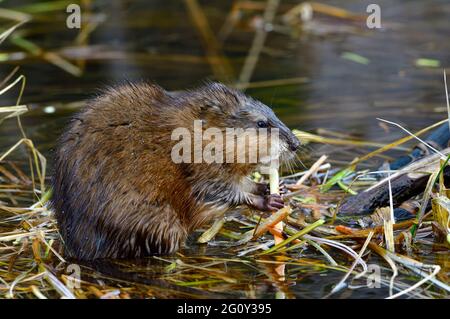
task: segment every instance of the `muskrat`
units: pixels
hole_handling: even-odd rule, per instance
[[[58,142],[55,152],[55,167],[52,184],[53,188],[52,208],[55,212],[59,229],[65,244],[65,252],[69,257],[85,260],[101,258],[137,258],[154,254],[169,254],[177,251],[190,232],[235,206],[242,205],[264,211],[274,211],[284,206],[283,199],[278,195],[266,195],[267,184],[254,182],[248,177],[261,163],[175,163],[170,155],[175,142],[171,135],[176,128],[192,128],[193,120],[201,120],[205,127],[215,127],[222,130],[229,127],[247,128],[256,127],[278,128],[279,132],[278,152],[285,158],[292,158],[301,143],[280,120],[269,107],[237,90],[212,81],[195,90],[169,92],[154,84],[142,83],[129,83],[108,89],[96,98],[88,102],[84,109],[73,117]]]

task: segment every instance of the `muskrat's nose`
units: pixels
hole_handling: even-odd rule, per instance
[[[294,152],[295,152],[299,149],[301,145],[300,141],[296,138],[294,138],[291,142],[289,146],[290,146],[290,150]]]

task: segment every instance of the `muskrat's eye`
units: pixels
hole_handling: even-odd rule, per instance
[[[266,128],[268,127],[268,123],[264,121],[258,121],[257,124],[258,127],[261,128]]]

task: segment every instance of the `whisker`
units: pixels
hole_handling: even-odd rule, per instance
[[[297,152],[296,155],[295,153],[296,158],[301,165],[302,165],[304,169],[308,169],[307,168],[306,166],[300,158]]]
[[[290,174],[292,174],[293,168],[291,164],[291,162],[289,158],[286,162],[287,166],[287,169]]]
[[[295,158],[294,158],[290,160],[291,170],[291,172],[289,173],[293,174],[295,173],[295,169],[296,167],[294,161]]]

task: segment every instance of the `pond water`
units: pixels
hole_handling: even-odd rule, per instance
[[[363,22],[354,23],[318,17],[317,23],[310,32],[291,34],[287,31],[270,33],[251,80],[258,81],[304,77],[305,83],[248,90],[248,92],[274,108],[281,119],[291,127],[308,131],[324,128],[357,135],[368,140],[392,140],[400,133],[394,130],[386,134],[375,118],[380,117],[401,123],[412,129],[421,128],[445,116],[445,98],[442,78],[442,67],[447,67],[450,60],[450,42],[448,38],[450,6],[446,0],[418,1],[387,1],[380,1],[383,30],[369,30]],[[58,10],[46,15],[37,15],[36,20],[23,27],[24,34],[45,50],[64,51],[68,56],[79,55],[87,59],[82,77],[75,77],[42,59],[29,57],[17,62],[3,63],[0,72],[3,77],[12,70],[13,65],[21,65],[21,72],[28,78],[23,101],[35,111],[23,117],[27,131],[45,151],[49,150],[72,108],[68,109],[66,103],[77,102],[95,95],[100,87],[122,81],[145,79],[153,81],[168,89],[192,88],[206,79],[215,79],[206,58],[202,41],[192,24],[183,2],[177,1],[141,1],[94,1],[94,18],[105,20],[88,36],[89,52],[78,52],[73,48],[79,31],[67,29],[65,25],[66,14]],[[223,45],[223,53],[229,61],[235,75],[239,73],[254,35],[251,15],[228,36]],[[214,32],[220,29],[231,6],[227,1],[209,1],[203,6]],[[360,14],[364,14],[369,1],[324,1]],[[414,63],[419,58],[434,59],[441,62],[441,68],[419,68]],[[369,65],[359,64],[341,57],[347,52],[355,53],[369,59]],[[6,135],[14,139],[16,135],[9,125],[1,125],[2,145]],[[1,103],[8,105],[15,102],[17,92],[11,92],[9,97],[2,96]],[[26,6],[30,1],[5,1],[11,7]],[[22,50],[6,42],[3,49],[13,52]],[[56,106],[56,113],[44,114],[45,106]]]
[[[385,142],[394,140],[405,134],[394,127],[384,128],[376,118],[382,118],[397,122],[413,130],[420,129],[446,117],[443,69],[450,66],[450,3],[446,0],[378,0],[382,14],[382,29],[372,30],[367,28],[364,21],[353,21],[316,15],[306,30],[294,30],[275,20],[250,81],[259,83],[275,80],[285,80],[294,84],[274,85],[248,89],[247,93],[270,105],[289,127],[311,132],[323,129],[349,134],[365,140]],[[128,1],[85,1],[92,6],[83,9],[83,17],[98,24],[85,39],[80,39],[80,31],[66,28],[65,2],[54,10],[41,13],[29,6],[31,1],[15,0],[2,2],[3,7],[25,11],[33,10],[34,20],[21,27],[17,32],[47,52],[56,52],[83,69],[82,75],[77,77],[41,57],[34,56],[8,40],[2,44],[2,52],[12,53],[12,58],[0,64],[0,78],[4,78],[16,66],[20,66],[20,74],[26,75],[26,88],[22,101],[32,109],[22,119],[26,133],[50,161],[55,142],[69,116],[78,110],[84,100],[93,96],[104,86],[128,80],[151,80],[170,90],[178,90],[201,85],[204,80],[217,78],[206,56],[204,43],[188,14],[183,1],[140,0]],[[291,265],[287,287],[295,297],[322,298],[343,275],[340,271],[319,269],[303,265]],[[232,80],[238,77],[255,34],[254,26],[261,21],[262,11],[245,11],[241,20],[219,47],[231,67]],[[230,261],[220,265],[239,278],[248,277],[233,288],[238,296],[275,297],[276,291],[271,281],[258,280],[262,270],[251,272],[252,267],[263,267],[252,262],[244,263]],[[231,8],[231,1],[208,0],[200,2],[214,34],[219,33]],[[0,124],[0,148],[4,149],[18,141],[19,133],[14,119]],[[334,1],[321,1],[365,16],[367,5],[373,2],[360,0]],[[333,159],[351,159],[357,154],[357,150],[343,152],[337,148],[316,147],[309,156],[314,159],[324,152],[337,154]],[[215,249],[193,248],[182,253],[189,256],[216,256],[233,259],[232,253]],[[18,90],[13,90],[0,97],[0,105],[14,105]],[[353,297],[367,297],[386,294],[386,289],[358,291]],[[417,64],[418,59],[439,61],[439,67],[424,67]],[[281,13],[298,1],[281,1]]]

